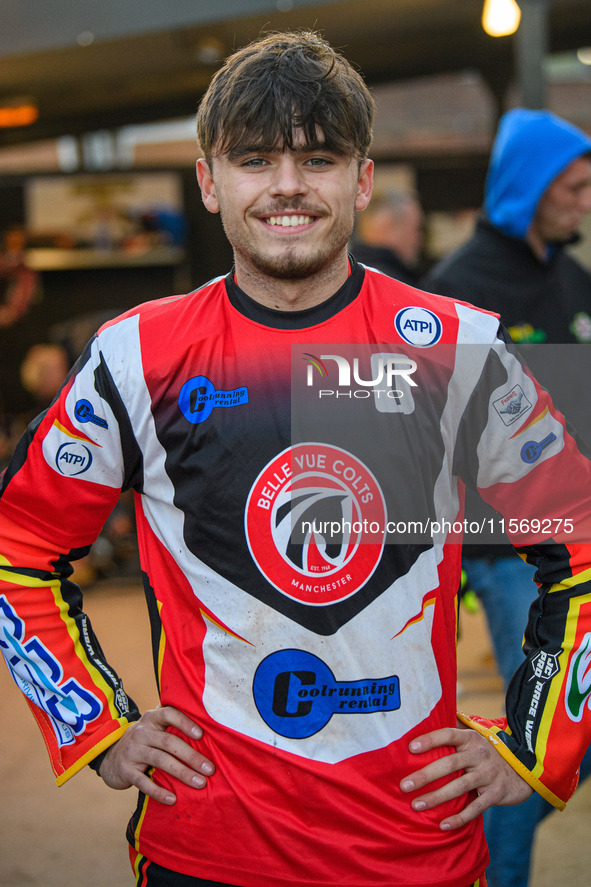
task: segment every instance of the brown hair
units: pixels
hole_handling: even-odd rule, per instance
[[[294,128],[302,129],[307,146],[318,146],[320,129],[322,146],[336,153],[357,156],[360,161],[365,159],[371,143],[374,101],[360,74],[318,34],[308,31],[270,34],[232,54],[214,76],[201,102],[197,117],[197,137],[204,156],[209,164],[214,153],[232,151],[244,145],[272,148],[279,145],[293,148]]]

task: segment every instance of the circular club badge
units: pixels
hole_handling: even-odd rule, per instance
[[[440,318],[434,313],[426,308],[415,306],[409,306],[399,311],[395,318],[395,328],[403,340],[412,345],[419,347],[430,347],[438,343],[442,335],[442,324]]]
[[[321,443],[304,443],[285,450],[263,469],[252,486],[246,505],[245,526],[248,545],[254,561],[269,583],[286,595],[307,605],[327,605],[345,599],[360,589],[369,579],[377,567],[384,545],[387,519],[384,497],[375,477],[359,459],[341,448]]]

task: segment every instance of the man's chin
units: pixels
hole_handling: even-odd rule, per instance
[[[259,256],[250,258],[258,271],[268,277],[278,280],[303,280],[317,275],[326,269],[335,256],[331,255],[318,254],[313,256],[285,256],[280,258]]]

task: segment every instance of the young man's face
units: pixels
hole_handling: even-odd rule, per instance
[[[571,162],[552,182],[540,200],[532,226],[543,242],[564,242],[569,240],[578,230],[585,215],[591,211],[591,158],[581,157]]]
[[[197,172],[205,206],[212,212],[220,212],[226,234],[233,248],[238,272],[245,269],[273,280],[302,280],[321,273],[336,261],[341,261],[353,229],[355,210],[363,210],[369,201],[373,177],[373,163],[367,160],[360,165],[355,156],[342,156],[318,147],[308,148],[300,137],[294,150],[280,148],[271,150],[258,147],[245,147],[236,152],[214,154],[211,171],[203,159],[198,161]]]

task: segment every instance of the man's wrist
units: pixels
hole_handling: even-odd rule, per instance
[[[88,766],[96,772],[99,777],[100,775],[100,768],[103,761],[106,756],[113,746],[108,746],[110,747],[106,749],[94,758],[93,760],[89,761]]]

